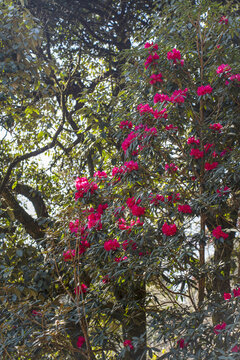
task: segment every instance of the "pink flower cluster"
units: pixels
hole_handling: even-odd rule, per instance
[[[181,338],[181,339],[177,341],[177,345],[178,345],[180,349],[185,349],[183,348],[187,347],[188,343],[185,343],[185,342],[184,338]]]
[[[140,221],[139,218],[135,221],[133,220],[130,221],[130,225],[127,225],[126,220],[124,218],[120,218],[118,221],[118,226],[120,230],[127,230],[131,231],[131,230],[135,225],[142,226],[143,224],[144,223]]]
[[[141,199],[136,200],[133,196],[132,198],[128,198],[126,202],[128,207],[131,211],[133,216],[143,216],[145,213],[145,207],[141,207],[137,205],[141,202]]]
[[[179,193],[168,195],[165,199],[165,197],[161,195],[156,194],[154,197],[152,193],[149,197],[150,199],[150,203],[155,204],[153,205],[158,206],[160,202],[166,202],[164,201],[175,203],[180,200],[180,194]]]
[[[164,202],[165,200],[164,196],[157,194],[155,197],[152,195],[149,196],[150,200],[151,198],[150,202],[156,206],[158,206],[160,202]]]
[[[79,336],[77,342],[77,347],[80,348],[82,347],[85,342],[85,338],[83,336]]]
[[[80,178],[78,177],[75,182],[76,189],[78,190],[75,194],[75,200],[80,199],[78,198],[83,198],[84,194],[88,193],[89,191],[93,194],[98,188],[98,185],[95,183],[94,182],[90,183],[89,182],[87,178],[85,177]]]
[[[81,293],[84,294],[87,292],[88,287],[83,283],[79,286],[79,285],[75,288],[74,292],[76,292],[74,293],[80,295]]]
[[[240,295],[240,287],[237,289],[233,289],[233,296],[235,297],[239,297]],[[224,293],[224,299],[226,300],[230,300],[232,296],[231,293]]]
[[[104,245],[104,249],[109,252],[109,251],[113,250],[112,251],[118,250],[116,249],[120,247],[119,241],[118,243],[117,239],[112,239],[114,240],[109,239],[111,240],[105,241]]]
[[[162,227],[162,231],[164,235],[165,234],[167,236],[172,236],[176,234],[177,230],[177,228],[175,224],[170,224],[170,225],[165,222]]]
[[[178,89],[180,90],[175,90],[170,98],[170,102],[175,103],[181,104],[179,103],[184,103],[185,100],[187,95],[188,89],[188,88],[183,89],[185,90]]]
[[[144,104],[139,104],[137,107],[138,112],[139,110],[140,115],[143,115],[144,113],[148,113],[153,115],[156,119],[160,118],[164,118],[166,119],[168,115],[167,112],[166,108],[162,109],[164,110],[158,111],[157,109],[155,110],[147,104],[143,105]]]
[[[231,72],[232,68],[227,64],[223,64],[219,66],[216,71],[218,75],[219,74],[229,74]]]
[[[63,259],[66,263],[66,261],[74,259],[75,255],[75,249],[71,249],[69,250],[65,251],[67,252],[63,252]]]
[[[240,82],[240,74],[232,74],[231,72],[232,68],[227,64],[223,64],[219,66],[216,71],[218,75],[219,74],[223,74],[225,78],[227,78],[226,82],[225,83],[227,86],[229,83],[229,81],[233,81],[235,80],[239,82]]]
[[[102,229],[101,216],[102,215],[104,210],[108,207],[108,204],[99,204],[98,208],[95,210],[94,208],[90,208],[89,210],[90,214],[87,218],[88,219],[87,228],[89,229],[93,229],[91,228],[96,227],[97,230],[101,230]]]
[[[146,42],[144,46],[146,48],[151,48],[157,50],[158,50],[158,44],[153,44],[153,42],[149,43],[150,42]]]
[[[191,214],[192,213],[192,209],[190,205],[186,204],[184,205],[178,205],[178,210],[179,212]]]
[[[127,121],[121,121],[120,126],[118,127],[122,128],[120,129],[127,128],[131,129],[133,125],[131,121],[125,120]]]
[[[240,345],[235,345],[231,350],[231,352],[237,353],[240,352]]]
[[[203,157],[204,156],[204,152],[200,150],[197,148],[192,148],[190,152],[190,156],[194,157],[195,159],[199,159]]]
[[[218,22],[221,24],[223,24],[227,25],[228,23],[228,18],[226,16],[222,16]]]
[[[148,68],[150,64],[156,65],[156,62],[153,61],[159,59],[159,56],[156,52],[152,55],[151,53],[146,60],[145,65],[145,69],[147,69]]]
[[[73,233],[77,234],[81,228],[81,226],[79,229],[79,221],[77,218],[74,223],[72,222],[69,223],[69,228],[71,233]]]
[[[229,236],[228,234],[223,232],[221,226],[217,226],[212,232],[212,235],[217,239],[221,238],[221,237],[225,239]]]
[[[168,96],[168,95],[160,93],[156,93],[154,97],[154,103],[156,103],[161,102],[161,103],[165,102],[169,102],[174,104],[178,103],[176,104],[184,103],[185,100],[187,95],[188,89],[189,88],[185,88],[184,90],[179,89],[174,91],[171,97]]]
[[[123,261],[128,260],[128,257],[126,256],[122,257],[115,257],[114,261],[118,263],[119,263]]]
[[[122,145],[121,145],[124,152],[126,153],[127,150],[131,144],[134,140],[135,139],[137,138],[139,134],[134,132],[132,132],[128,134],[127,138],[123,141]]]
[[[213,123],[215,124],[210,124],[209,127],[211,129],[219,132],[220,133],[223,126],[219,123]]]
[[[167,58],[168,60],[172,60],[174,64],[180,64],[182,66],[184,65],[184,61],[185,60],[181,59],[181,55],[180,51],[174,48],[175,49],[171,49],[173,50],[167,53]]]
[[[215,169],[218,165],[218,162],[214,162],[212,163],[206,162],[204,166],[205,170],[208,171]]]
[[[107,178],[107,176],[106,172],[102,171],[98,171],[94,173],[94,177],[95,177],[99,179]]]
[[[153,74],[150,76],[150,80],[149,83],[153,85],[154,84],[156,84],[158,82],[163,82],[162,75],[162,73],[158,73],[160,74]]]
[[[201,96],[207,94],[211,94],[211,93],[213,89],[210,85],[205,85],[207,86],[202,86],[198,87],[197,92],[198,96]]]
[[[230,192],[230,188],[227,186],[226,186],[223,188],[217,189],[218,196],[220,196],[228,194]]]
[[[195,138],[194,136],[190,137],[189,137],[187,141],[187,144],[198,144],[196,145],[200,144],[200,140]]]
[[[224,322],[221,324],[219,324],[214,327],[214,332],[215,334],[219,334],[220,332],[226,328],[226,323]]]
[[[127,347],[131,350],[135,349],[134,348],[132,344],[132,341],[130,340],[125,340],[123,343],[124,347]]]
[[[165,164],[165,170],[169,172],[177,172],[178,168],[174,163],[169,163],[171,164]]]

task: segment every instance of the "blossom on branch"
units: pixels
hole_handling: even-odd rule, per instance
[[[176,234],[177,230],[177,228],[175,224],[170,224],[170,225],[165,222],[163,226],[162,225],[162,230],[163,234],[165,234],[167,236],[172,236]]]

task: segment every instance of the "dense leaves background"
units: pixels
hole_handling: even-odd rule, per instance
[[[1,339],[0,350],[3,358],[92,359],[237,359],[239,347],[239,298],[233,294],[228,302],[223,295],[239,287],[239,235],[237,231],[239,207],[239,83],[238,79],[228,80],[226,74],[217,75],[216,69],[222,64],[229,64],[234,74],[239,73],[239,9],[237,3],[193,2],[117,2],[33,2],[6,2],[1,5],[1,81],[0,85],[1,117],[1,249],[0,282]],[[90,183],[95,172],[105,170],[107,178],[93,180],[99,186],[96,191],[88,191],[74,202],[74,182],[77,176],[88,176]],[[187,89],[182,102],[153,102],[156,93],[172,95],[177,89]],[[183,66],[168,59],[166,54],[174,48],[178,49],[184,62]],[[131,132],[137,134],[125,153],[121,145]],[[212,232],[218,225],[229,236],[225,239],[213,237]],[[177,231],[168,236],[162,231],[164,223],[176,225]],[[210,84],[213,89],[212,93],[198,97],[198,88]],[[120,247],[107,252],[105,242],[116,238]],[[149,84],[150,76],[162,72],[163,83]],[[160,56],[146,70],[145,59],[156,52]],[[140,202],[134,212],[126,200],[134,196]],[[192,214],[179,213],[178,205],[191,205]],[[192,148],[199,148],[205,155],[198,159],[189,154]],[[82,227],[75,233],[67,227],[77,219]],[[206,172],[204,165],[208,163],[219,162],[215,169]],[[209,125],[219,122],[223,127],[221,132],[212,130]],[[145,41],[157,43],[158,49],[144,48]],[[76,254],[67,260],[62,254],[75,248]],[[227,327],[216,334],[213,327],[224,322]],[[83,283],[88,287],[86,293],[73,290]],[[177,171],[167,171],[165,165],[175,163]],[[81,348],[76,346],[80,335],[86,340]],[[199,146],[187,142],[192,136],[199,140]],[[119,226],[123,217],[131,231]],[[99,205],[108,203],[108,207],[99,215]],[[119,126],[122,121],[132,122],[133,127]],[[112,177],[114,166],[124,170]],[[132,172],[128,161],[138,162]],[[91,246],[83,249],[81,241],[88,241]],[[123,345],[125,340],[130,340],[133,348]],[[229,22],[218,22],[224,14]],[[219,193],[225,186],[231,189],[223,194]],[[149,106],[142,112],[139,103]],[[165,117],[156,113],[164,110]],[[215,144],[206,150],[207,144]]]

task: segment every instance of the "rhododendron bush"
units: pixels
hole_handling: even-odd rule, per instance
[[[127,52],[124,62],[126,85],[118,100],[123,105],[113,115],[114,140],[119,146],[119,152],[114,159],[108,157],[95,167],[93,178],[87,172],[78,174],[72,184],[72,206],[64,223],[65,231],[58,243],[49,241],[48,255],[52,258],[63,294],[64,322],[69,317],[79,325],[79,335],[75,342],[76,352],[80,359],[113,359],[136,360],[159,359],[238,359],[240,355],[240,271],[235,264],[240,252],[238,226],[240,197],[239,102],[240,81],[238,17],[234,7],[201,1],[195,6],[187,0],[161,8],[161,25],[159,29],[158,2],[153,17],[153,28],[135,36],[135,49]],[[34,316],[45,317],[35,311]]]
[[[72,216],[68,241],[63,253],[64,269],[74,280],[80,291],[69,290],[73,312],[77,308],[81,326],[86,342],[86,351],[97,354],[101,349],[107,358],[142,359],[150,358],[167,359],[230,359],[239,357],[239,291],[231,288],[239,282],[232,263],[234,249],[238,249],[237,221],[239,206],[239,122],[239,66],[236,55],[238,47],[230,37],[234,30],[235,19],[228,20],[215,5],[209,9],[207,3],[190,10],[183,4],[176,7],[178,21],[174,20],[176,28],[168,33],[173,21],[167,17],[162,30],[153,28],[144,46],[139,46],[129,54],[129,61],[126,66],[127,81],[136,83],[121,95],[128,97],[128,112],[116,117],[116,139],[122,144],[118,166],[97,169],[93,179],[82,177],[76,179],[75,209]]]

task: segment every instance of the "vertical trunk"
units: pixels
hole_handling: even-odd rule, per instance
[[[145,283],[136,282],[132,284],[132,286],[127,288],[127,287],[116,295],[117,299],[125,302],[124,306],[127,313],[122,322],[123,340],[133,340],[133,338],[137,338],[139,341],[138,345],[132,350],[127,347],[125,356],[123,360],[145,360],[147,359],[145,351],[146,351],[146,317],[145,304],[146,292]]]
[[[223,294],[227,292],[231,292],[230,281],[231,259],[233,248],[233,242],[235,235],[235,233],[230,233],[228,238],[224,240],[224,243],[220,245],[216,245],[215,248],[214,257],[214,261],[215,265],[219,265],[219,267],[215,273],[214,276],[213,282],[214,290],[218,292],[223,296]]]

